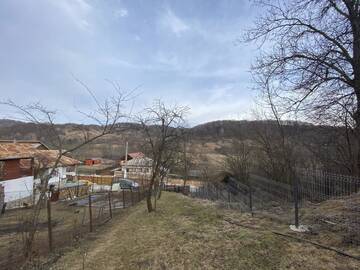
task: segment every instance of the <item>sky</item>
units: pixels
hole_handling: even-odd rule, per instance
[[[239,37],[251,26],[256,14],[256,10],[249,0],[182,0],[176,1],[139,0],[0,0],[0,86],[1,100],[10,99],[21,104],[39,102],[49,108],[57,111],[57,122],[84,122],[83,116],[77,111],[91,111],[95,105],[85,89],[78,83],[77,79],[86,84],[101,101],[115,93],[111,82],[118,84],[122,91],[129,92],[136,89],[132,99],[124,110],[136,112],[152,104],[155,99],[161,99],[167,104],[178,104],[190,107],[188,119],[191,126],[209,121],[224,119],[242,119],[249,118],[255,95],[250,72],[250,67],[258,52],[255,46],[238,42]],[[0,118],[11,117],[12,112],[2,106]]]

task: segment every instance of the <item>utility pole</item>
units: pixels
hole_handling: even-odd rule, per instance
[[[128,152],[128,142],[126,142],[125,151],[125,161],[124,166],[125,164],[124,178],[127,179],[127,169],[126,164],[127,166]]]

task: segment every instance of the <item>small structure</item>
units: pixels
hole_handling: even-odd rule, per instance
[[[84,161],[84,165],[91,166],[99,164],[103,163],[102,162],[101,158],[88,158],[90,159],[85,159]]]
[[[115,165],[116,161],[111,159],[101,158],[89,158],[84,160],[84,165],[90,166],[97,165]]]

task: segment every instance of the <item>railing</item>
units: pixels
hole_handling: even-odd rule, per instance
[[[90,232],[95,232],[104,224],[108,222],[114,217],[121,214],[124,208],[132,207],[145,198],[146,194],[146,187],[141,187],[131,190],[124,190],[113,192],[97,192],[72,200],[66,200],[54,202],[48,200],[46,204],[42,206],[32,251],[33,261],[35,263],[37,257],[45,256],[52,252],[68,246],[77,245],[78,241]],[[0,269],[20,269],[25,260],[23,252],[24,248],[24,244],[21,240],[29,230],[29,222],[33,213],[32,208],[6,211],[4,215],[0,216],[0,249]],[[102,233],[98,231],[97,234]]]
[[[239,208],[244,211],[248,211],[252,212],[260,210],[264,210],[278,213],[279,211],[290,213],[293,208],[297,210],[291,215],[282,215],[287,217],[289,222],[295,221],[295,225],[299,219],[299,207],[309,202],[316,203],[326,200],[333,199],[341,199],[345,197],[356,193],[360,191],[360,179],[355,177],[343,175],[332,174],[319,171],[301,170],[297,170],[296,178],[292,180],[290,184],[276,181],[257,175],[251,174],[249,180],[245,183],[236,181],[235,185],[231,185],[223,183],[204,183],[203,187],[200,187],[193,192],[191,192],[191,196],[212,200],[216,200],[226,204],[227,206],[232,207]]]

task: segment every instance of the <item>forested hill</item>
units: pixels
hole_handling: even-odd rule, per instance
[[[223,120],[219,121],[210,122],[195,126],[189,129],[192,135],[192,141],[195,145],[203,145],[211,144],[209,151],[220,152],[224,152],[224,142],[228,142],[232,140],[252,140],[256,137],[258,133],[275,131],[277,124],[273,121],[244,121]],[[91,156],[101,156],[109,158],[117,158],[123,154],[125,141],[129,141],[130,151],[141,151],[142,144],[144,140],[138,128],[138,125],[133,123],[125,123],[120,125],[114,134],[109,135],[98,140],[90,146],[85,147],[75,154],[80,158]],[[40,140],[51,146],[52,142],[50,137],[44,133],[42,128],[35,124],[5,119],[0,119],[0,139],[35,140]],[[59,134],[66,138],[66,147],[70,147],[80,141],[84,135],[84,130],[90,134],[100,129],[98,125],[82,125],[70,123],[56,125]],[[319,135],[324,136],[330,128],[316,126],[306,123],[287,122],[285,126],[286,130],[290,133],[299,133],[299,131],[308,135],[320,137]]]

